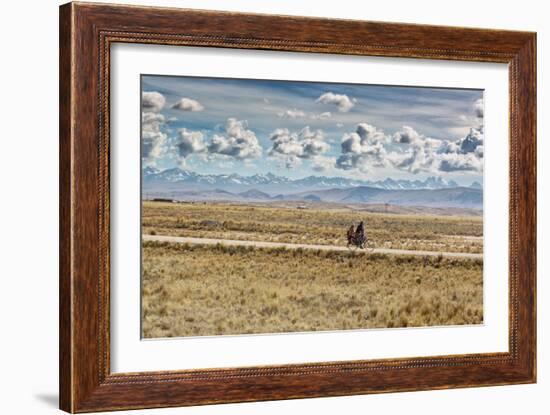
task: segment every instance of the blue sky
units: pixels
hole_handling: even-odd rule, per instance
[[[400,178],[419,179],[435,175],[464,184],[482,180],[483,158],[483,90],[473,90],[352,84],[142,75],[142,158],[144,164],[164,168],[179,167],[203,173],[237,173],[245,175],[270,172],[295,178],[311,175],[341,176],[367,179]]]

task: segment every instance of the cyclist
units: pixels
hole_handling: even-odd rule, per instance
[[[364,223],[362,220],[357,227],[356,231],[355,232],[355,240],[359,242],[360,243],[362,243],[365,239]]]

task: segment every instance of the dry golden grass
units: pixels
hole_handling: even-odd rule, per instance
[[[301,209],[276,207],[268,205],[250,205],[223,203],[166,203],[144,201],[143,206],[143,233],[150,234],[227,239],[267,241],[274,242],[342,245],[346,245],[345,232],[350,225],[364,219],[368,237],[374,241],[376,247],[383,248],[425,250],[430,251],[482,253],[483,248],[483,226],[481,217],[469,216],[398,215],[367,212],[343,208],[333,209],[323,208]]]
[[[234,246],[194,246],[153,242],[145,242],[143,246],[142,313],[143,336],[147,338],[161,337],[330,330],[441,325],[478,324],[483,321],[482,261],[436,257],[406,257],[309,250],[259,249]]]

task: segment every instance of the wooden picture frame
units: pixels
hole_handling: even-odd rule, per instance
[[[83,412],[329,396],[526,383],[536,381],[536,33],[282,16],[96,4],[70,3],[60,7],[60,408],[69,412]],[[505,63],[509,65],[510,181],[509,352],[397,359],[294,364],[276,366],[135,373],[110,373],[109,274],[109,90],[110,46],[117,42],[288,51]]]

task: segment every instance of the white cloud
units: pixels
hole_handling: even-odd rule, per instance
[[[158,131],[163,123],[165,123],[165,118],[163,114],[152,112],[142,112],[142,126],[143,130]]]
[[[324,113],[316,114],[311,114],[310,117],[311,119],[316,120],[325,120],[331,118],[332,115],[331,112],[322,112]]]
[[[336,161],[336,167],[345,170],[352,170],[356,169],[362,172],[369,172],[374,167],[392,167],[399,170],[404,170],[414,174],[421,172],[429,172],[434,173],[441,172],[468,171],[481,172],[483,168],[483,128],[472,128],[469,134],[458,140],[440,140],[424,136],[409,126],[403,126],[401,130],[393,134],[393,143],[399,147],[390,150],[390,137],[386,135],[380,130],[370,124],[362,123],[357,126],[356,132],[345,134],[342,139],[341,148],[341,154]]]
[[[470,171],[481,172],[483,168],[483,133],[482,129],[472,128],[467,136],[461,139],[452,141],[448,140],[442,141],[426,137],[418,133],[409,127],[403,127],[402,132],[393,136],[401,139],[406,136],[408,137],[404,140],[399,142],[405,142],[410,144],[404,153],[393,153],[388,156],[395,167],[406,170],[412,173],[424,172],[439,172]]]
[[[439,160],[439,170],[447,172],[456,171],[476,171],[480,172],[483,170],[484,140],[483,127],[471,128],[469,133],[463,138],[452,142],[444,141],[441,146],[437,149],[437,156]]]
[[[164,115],[154,112],[142,112],[142,135],[141,156],[145,163],[152,164],[165,153],[167,140],[167,135],[160,129],[164,126],[165,120]]]
[[[458,140],[452,141],[448,141],[446,140],[442,142],[438,149],[438,153],[445,154],[452,154],[450,153],[463,154],[473,153],[475,154],[478,147],[483,147],[484,139],[483,128],[481,127],[479,128],[471,128],[469,132],[465,137]]]
[[[338,111],[343,112],[347,112],[355,105],[356,99],[350,99],[347,95],[343,94],[336,94],[332,92],[328,92],[321,95],[316,101],[318,103],[337,105]]]
[[[463,153],[469,153],[474,152],[478,146],[483,146],[484,139],[483,128],[471,128],[469,133],[464,139],[460,140],[460,148]]]
[[[224,128],[226,134],[222,135],[215,134],[207,148],[209,154],[226,156],[241,160],[258,158],[262,154],[262,149],[254,132],[248,129],[247,122],[233,118],[229,118]]]
[[[150,92],[142,92],[142,102],[141,102],[143,110],[149,112],[159,112],[164,106],[166,101],[164,96],[158,92],[152,91]]]
[[[179,130],[175,141],[174,148],[177,149],[177,157],[183,164],[186,158],[194,154],[201,154],[206,157],[213,157],[220,156],[227,160],[228,159],[248,160],[259,157],[262,153],[262,149],[253,131],[247,129],[246,121],[240,121],[233,118],[229,118],[224,127],[224,134],[215,134],[208,143],[205,137],[201,131],[192,131],[184,128]]]
[[[343,170],[348,170],[357,169],[363,172],[369,172],[372,167],[383,167],[388,165],[386,158],[387,152],[384,145],[389,141],[389,137],[374,126],[367,123],[358,124],[355,132],[343,134],[341,145],[341,154],[336,161],[336,167]]]
[[[483,127],[484,109],[484,98],[479,98],[473,102],[472,107],[472,112],[467,115],[461,114],[458,118],[462,125],[456,128],[456,130],[462,130],[466,127],[473,125],[476,125],[478,129]],[[453,131],[453,127],[448,130]]]
[[[277,114],[278,117],[286,119],[292,119],[305,118],[307,117],[313,120],[324,120],[328,119],[332,116],[331,112],[325,112],[317,114],[318,113],[311,113],[309,114],[301,110],[297,109],[290,109],[283,111],[279,111]]]
[[[397,132],[393,135],[394,140],[398,143],[403,144],[409,144],[418,143],[423,140],[419,133],[415,131],[412,127],[408,126],[403,126],[401,130]]]
[[[199,102],[193,99],[183,97],[185,98],[182,98],[176,103],[172,106],[173,109],[177,109],[181,111],[187,111],[196,112],[204,110],[204,109],[203,105]]]
[[[483,158],[484,154],[484,146],[482,145],[480,145],[476,147],[474,153],[478,158]]]
[[[421,172],[438,172],[440,164],[440,157],[437,156],[437,151],[443,147],[451,148],[456,144],[427,137],[419,133],[413,128],[409,126],[403,126],[401,130],[397,132],[392,136],[396,143],[406,146],[399,151],[393,151],[388,154],[388,159],[393,166],[399,169],[408,171],[414,174]]]
[[[325,152],[329,150],[330,146],[324,141],[324,136],[322,130],[311,131],[307,126],[300,131],[299,135],[298,135],[303,148],[303,153],[302,158],[309,158],[320,155]]]
[[[156,160],[161,157],[164,153],[167,136],[165,133],[159,132],[155,133],[151,132],[143,132],[142,137],[142,157],[147,164],[155,164]]]
[[[420,143],[417,145],[410,146],[405,152],[392,152],[388,154],[388,159],[395,168],[408,171],[411,173],[416,174],[420,172],[436,172],[438,169],[438,161],[433,148],[429,146],[425,146]]]
[[[390,137],[386,135],[383,131],[374,126],[367,123],[359,123],[356,128],[356,132],[361,139],[361,143],[364,144],[375,145],[380,143],[384,144],[390,142]]]
[[[452,153],[450,154],[443,154],[439,155],[439,171],[447,172],[464,171],[472,171],[481,172],[483,168],[483,160],[478,157],[473,153],[462,154]]]
[[[334,157],[319,156],[321,155],[312,157],[312,167],[314,171],[320,172],[324,172],[332,170],[335,166],[336,162],[336,158]]]
[[[178,150],[178,156],[184,159],[192,154],[199,153],[204,153],[207,149],[202,132],[198,131],[191,131],[184,128],[178,131],[177,141],[175,145]]]
[[[291,119],[302,118],[306,117],[306,113],[303,111],[296,109],[290,109],[285,111],[281,111],[277,113],[278,117],[282,118]]]
[[[301,163],[301,159],[312,159],[321,155],[330,149],[330,145],[325,142],[324,135],[321,130],[312,131],[307,126],[298,132],[291,132],[285,128],[276,129],[271,135],[272,146],[269,151],[269,155],[283,160],[287,168],[291,168]]]
[[[478,98],[474,103],[474,111],[475,115],[479,118],[483,118],[484,114],[484,102],[483,98]]]

